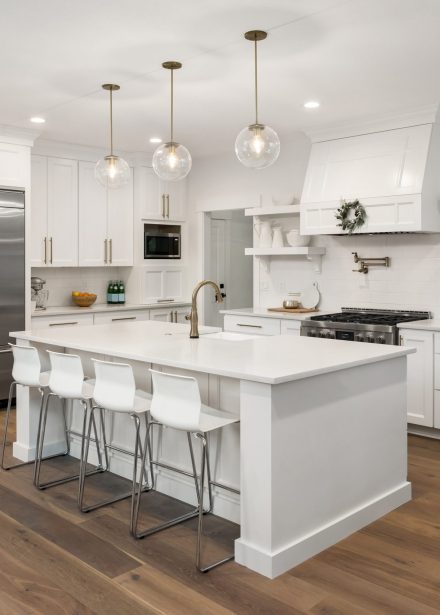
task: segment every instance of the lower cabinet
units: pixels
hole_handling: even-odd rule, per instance
[[[116,322],[133,321],[138,320],[142,321],[149,320],[149,310],[121,310],[116,312],[110,311],[110,313],[107,312],[97,313],[94,316],[94,324],[108,324]]]
[[[187,322],[185,317],[190,313],[190,307],[178,308],[168,307],[163,309],[150,309],[150,320],[153,320],[166,322],[183,323]]]
[[[416,348],[416,352],[407,356],[407,410],[408,422],[413,424],[430,427],[436,426],[440,427],[440,423],[434,426],[434,333],[430,331],[404,329],[400,329],[400,345]]]
[[[301,324],[300,321],[286,320],[281,320],[281,334],[284,335],[293,335],[300,336],[300,328]]]
[[[300,321],[296,321],[291,319],[284,319],[270,318],[262,316],[234,315],[230,315],[226,314],[224,318],[224,331],[247,333],[254,335],[300,335]]]
[[[94,316],[91,312],[87,314],[71,314],[55,316],[35,316],[31,318],[31,325],[32,329],[38,329],[50,327],[71,327],[85,325],[94,325]]]

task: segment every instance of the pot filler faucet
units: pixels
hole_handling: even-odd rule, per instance
[[[209,285],[213,287],[215,294],[215,299],[217,303],[223,303],[223,298],[222,293],[218,285],[214,282],[210,280],[206,280],[199,283],[194,289],[192,295],[191,313],[185,317],[185,318],[191,322],[190,338],[199,338],[198,323],[197,300],[198,293],[203,286]]]

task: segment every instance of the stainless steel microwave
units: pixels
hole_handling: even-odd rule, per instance
[[[144,259],[181,259],[181,226],[164,225],[144,224]]]

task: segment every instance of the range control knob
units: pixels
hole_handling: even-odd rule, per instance
[[[307,336],[311,337],[315,337],[316,336],[316,332],[313,330],[307,332]]]
[[[359,342],[363,342],[364,340],[364,336],[360,334],[357,334],[355,337],[355,341]]]
[[[375,343],[375,340],[373,336],[367,336],[366,341],[369,343]]]
[[[331,331],[328,331],[325,336],[326,338],[331,339],[333,338],[333,335]]]
[[[386,343],[385,338],[384,336],[379,336],[376,341],[376,342],[380,344],[384,344]]]

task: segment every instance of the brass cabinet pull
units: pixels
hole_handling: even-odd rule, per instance
[[[168,193],[166,196],[166,201],[167,205],[166,210],[166,216],[169,220],[170,214],[170,198]]]
[[[261,329],[262,327],[262,325],[258,325],[246,324],[237,323],[237,326],[242,327],[254,328],[258,328]]]
[[[106,238],[104,241],[104,263],[107,264],[108,260],[107,255],[108,247],[107,249],[107,244],[108,240]]]
[[[110,237],[109,242],[109,261],[111,265],[112,263],[112,240]]]
[[[51,236],[49,241],[50,245],[50,264],[53,264],[53,239]]]
[[[130,317],[122,317],[112,318],[112,321],[118,321],[131,320],[135,320],[136,318],[136,316],[132,316]]]
[[[53,323],[49,323],[50,328],[51,327],[58,326],[71,325],[75,325],[79,324],[78,321],[71,321],[73,322],[69,322]]]
[[[47,264],[47,237],[44,237],[44,264]]]

